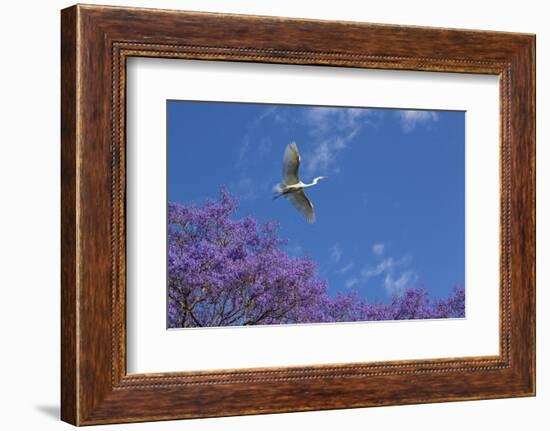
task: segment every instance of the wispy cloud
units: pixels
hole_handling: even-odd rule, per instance
[[[403,131],[407,133],[411,132],[419,125],[426,125],[430,123],[436,122],[439,120],[439,116],[436,111],[416,110],[400,110],[396,112],[400,119],[401,126]]]
[[[339,153],[347,147],[365,125],[370,124],[370,120],[373,114],[372,110],[360,108],[346,108],[314,107],[306,110],[303,117],[304,122],[310,129],[309,133],[313,140],[305,160],[304,168],[307,175],[320,171],[326,171],[334,165]]]
[[[375,255],[380,256],[384,253],[385,245],[384,243],[377,243],[373,245],[372,250]]]
[[[276,115],[277,109],[277,107],[275,106],[269,106],[257,117],[256,122],[259,122],[270,116],[275,115]]]
[[[370,278],[378,276],[382,274],[387,273],[393,271],[397,267],[402,265],[402,260],[396,260],[392,257],[387,257],[389,258],[384,259],[373,267],[366,267],[361,271],[361,275],[365,281]]]
[[[238,150],[236,168],[242,169],[253,159],[257,157],[262,158],[268,153],[272,145],[271,139],[268,137],[259,137],[255,136],[258,128],[264,120],[266,120],[277,115],[277,107],[271,106],[266,108],[255,118],[248,124],[246,133],[242,140],[241,144]],[[259,141],[259,145],[257,145],[252,148],[251,141]]]
[[[291,243],[293,244],[289,244],[287,249],[288,249],[289,254],[293,256],[299,256],[303,255],[304,250],[302,246],[300,244],[296,243]]]
[[[336,130],[341,131],[345,131],[351,129],[355,129],[363,119],[371,114],[371,110],[363,108],[351,108],[329,107],[312,107],[305,111],[304,116],[307,122],[316,128],[311,131],[312,134],[322,134]]]
[[[248,154],[250,146],[250,138],[248,134],[244,136],[244,137],[239,148],[238,154],[237,161],[234,166],[238,169],[242,169],[245,167],[248,160]]]
[[[335,243],[330,249],[330,261],[334,264],[335,264],[339,263],[342,257],[343,252],[341,246],[337,243]]]
[[[418,275],[410,266],[412,260],[411,256],[407,254],[400,258],[396,258],[391,256],[383,257],[386,247],[384,243],[378,243],[373,245],[373,252],[378,258],[378,262],[373,265],[371,264],[364,267],[357,273],[353,275],[349,275],[344,284],[349,288],[361,286],[369,286],[373,283],[380,283],[387,293],[391,295],[402,292],[405,288],[410,287],[411,284],[417,281]]]
[[[376,277],[383,277],[383,286],[389,294],[393,294],[402,292],[407,287],[416,280],[417,275],[415,271],[409,268],[410,263],[412,259],[411,255],[406,255],[399,259],[396,259],[392,257],[383,258],[375,267],[366,267],[361,271],[361,275],[365,282],[370,279]]]
[[[351,277],[345,281],[345,287],[350,289],[357,285],[358,284],[360,280],[356,277]]]
[[[237,156],[235,164],[235,168],[238,173],[238,179],[229,185],[231,191],[236,194],[241,201],[247,201],[255,199],[269,191],[272,181],[265,178],[261,180],[252,180],[251,168],[261,160],[268,156],[272,149],[273,143],[270,137],[262,136],[258,136],[258,132],[261,128],[263,122],[268,121],[277,115],[277,106],[270,106],[261,111],[247,126],[246,132],[237,151]]]
[[[262,159],[267,156],[270,152],[273,145],[273,142],[271,138],[267,137],[263,137],[258,140],[260,141],[259,142],[256,150],[258,158],[258,159]]]
[[[397,293],[401,293],[405,288],[410,287],[410,284],[415,282],[418,278],[416,272],[409,270],[404,272],[397,276],[391,273],[387,273],[384,279],[384,287],[388,293],[393,294]]]
[[[354,263],[352,262],[350,262],[344,266],[337,271],[341,274],[346,274],[350,272],[354,267]]]
[[[249,177],[245,173],[241,173],[241,175],[237,181],[229,184],[229,188],[232,193],[237,196],[239,200],[243,202],[252,200],[256,199],[259,191],[258,185]]]

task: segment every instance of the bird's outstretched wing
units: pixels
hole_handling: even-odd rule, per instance
[[[298,172],[301,158],[297,147],[295,143],[290,143],[286,148],[284,153],[282,171],[283,185],[290,185],[297,184],[299,181]]]
[[[301,190],[296,192],[287,194],[285,196],[293,205],[304,217],[308,223],[315,223],[316,219],[314,210],[313,205],[309,199],[308,199],[303,190]]]

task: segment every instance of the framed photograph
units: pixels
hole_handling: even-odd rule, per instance
[[[62,420],[82,425],[528,396],[535,393],[535,35],[96,6],[78,5],[62,10],[62,197]]]

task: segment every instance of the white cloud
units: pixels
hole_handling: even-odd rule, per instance
[[[359,274],[359,281],[365,283],[373,278],[381,277],[382,282],[382,286],[386,289],[389,294],[399,293],[417,280],[417,273],[409,267],[411,260],[411,255],[406,255],[399,259],[396,259],[392,257],[388,257],[381,260],[374,266],[368,266],[361,270]]]
[[[345,284],[346,288],[352,288],[358,284],[359,283],[359,279],[357,277],[353,277],[346,280]]]
[[[330,252],[330,259],[332,263],[336,264],[340,262],[342,255],[343,252],[341,246],[337,243],[336,243],[331,247]]]
[[[260,138],[259,143],[257,147],[257,154],[259,159],[262,159],[270,152],[273,145],[272,139],[267,137],[264,137]]]
[[[385,245],[384,243],[377,243],[373,245],[372,250],[375,255],[380,256],[384,253]]]
[[[344,274],[348,273],[354,267],[354,263],[352,262],[351,262],[346,265],[338,270],[339,273]]]
[[[417,125],[423,124],[425,125],[439,120],[439,116],[437,112],[433,111],[417,110],[401,110],[396,112],[398,113],[400,119],[402,130],[407,133],[413,131]]]
[[[248,133],[243,139],[241,144],[239,148],[237,160],[235,167],[238,169],[243,169],[246,165],[248,161],[248,153],[250,146],[250,139],[248,135]]]
[[[417,278],[416,272],[410,270],[402,273],[399,276],[395,276],[391,273],[386,274],[384,281],[384,286],[388,293],[393,294],[398,294],[402,293],[405,288],[410,287],[410,284],[415,282]]]
[[[238,196],[241,201],[254,200],[267,189],[272,181],[260,181],[256,178],[253,179],[250,169],[254,164],[268,156],[272,152],[273,143],[270,137],[260,136],[258,132],[261,130],[261,122],[277,115],[277,107],[271,106],[262,110],[247,126],[247,131],[242,140],[237,152],[237,159],[234,165],[239,174],[239,179],[228,185],[230,190]]]
[[[334,149],[328,141],[324,141],[319,143],[312,154],[307,158],[306,169],[309,173],[321,169],[326,169],[334,157]]]
[[[262,121],[264,119],[274,114],[276,115],[277,107],[275,106],[271,106],[269,107],[268,107],[259,115],[255,121],[258,123]]]
[[[241,174],[237,182],[232,183],[228,186],[230,190],[241,202],[253,200],[257,198],[258,191],[258,187],[252,179],[245,174]]]
[[[361,125],[362,120],[371,115],[372,111],[364,108],[351,108],[329,107],[313,107],[306,110],[304,115],[307,123],[314,127],[311,131],[311,135],[316,135],[323,134],[327,132],[334,132],[334,130],[343,131],[356,128]]]
[[[260,159],[268,153],[271,147],[271,139],[268,137],[259,137],[255,136],[261,123],[270,117],[277,118],[278,114],[276,106],[270,106],[266,108],[247,125],[247,132],[244,137],[239,149],[236,166],[238,168],[243,168],[250,162],[249,158],[253,159],[255,155],[259,155]],[[251,149],[251,141],[256,141],[259,140],[260,144],[259,149],[256,145]]]
[[[302,246],[301,245],[297,243],[293,243],[293,244],[288,245],[288,251],[290,255],[294,256],[298,256],[303,255],[304,250]]]
[[[400,265],[400,262],[395,260],[393,257],[390,257],[385,259],[380,262],[374,267],[366,268],[361,271],[361,276],[366,280],[372,277],[378,276],[382,274],[390,271],[394,269],[395,267]]]
[[[342,108],[314,107],[306,110],[304,116],[304,122],[311,128],[309,133],[313,140],[313,149],[308,152],[307,157],[304,157],[306,174],[310,175],[317,172],[322,171],[326,172],[334,163],[337,157],[338,153],[347,147],[349,142],[354,139],[359,132],[365,125],[369,124],[369,117],[372,116],[372,110],[360,108]]]

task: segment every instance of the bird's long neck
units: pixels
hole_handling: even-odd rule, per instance
[[[321,178],[317,177],[315,178],[314,178],[312,182],[307,184],[304,184],[304,188],[307,187],[311,187],[317,184],[318,182]]]

